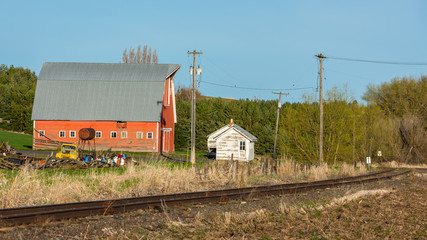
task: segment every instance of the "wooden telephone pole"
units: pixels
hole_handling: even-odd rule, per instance
[[[280,93],[274,92],[271,93],[275,94],[279,94],[279,97],[277,111],[276,123],[275,134],[274,143],[273,156],[273,160],[275,160],[276,145],[277,141],[278,127],[279,117],[281,106],[281,96],[284,95],[289,95],[289,93],[285,93],[279,92]]]
[[[322,165],[323,161],[323,99],[322,95],[323,91],[322,84],[322,62],[325,57],[321,53],[315,56],[319,59],[320,66],[319,73],[320,77],[319,82],[319,119],[319,157],[318,164],[319,166]]]
[[[189,51],[188,50],[188,55],[193,54],[193,67],[192,71],[193,79],[192,100],[191,124],[191,163],[195,165],[195,138],[196,118],[196,73],[197,75],[196,68],[196,55],[199,54],[203,54],[202,52],[198,52],[195,50],[191,52]]]

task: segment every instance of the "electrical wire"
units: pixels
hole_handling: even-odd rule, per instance
[[[233,88],[249,90],[270,91],[288,91],[299,90],[312,89],[316,89],[313,87],[291,88],[282,89],[276,88],[261,88],[247,87],[243,87],[235,85],[231,85],[216,83],[202,80],[199,82],[204,83],[206,83],[212,85],[223,87]],[[235,77],[231,74],[225,69],[221,67],[213,61],[208,57],[204,55],[204,58],[219,70],[223,73],[223,75],[229,78],[234,80],[239,81],[238,78]],[[210,71],[215,74],[217,73],[214,71]],[[207,68],[208,72],[210,68]],[[206,64],[205,67],[206,68]]]
[[[232,85],[221,84],[205,81],[201,81],[201,83],[205,83],[217,86],[232,88],[244,89],[248,90],[252,90],[269,91],[285,91],[300,90],[311,89],[315,89],[312,87],[292,88],[283,89],[273,88],[268,89],[266,88],[259,88],[245,87],[241,87],[236,85],[232,86]]]
[[[328,69],[329,72],[337,73],[347,77],[350,77],[356,79],[362,79],[367,80],[373,82],[375,82],[375,80],[363,76],[350,73],[340,72],[342,71],[337,71],[332,69]]]
[[[345,58],[339,57],[325,57],[329,59],[348,61],[363,62],[371,63],[384,64],[402,65],[427,65],[427,63],[419,62],[402,62],[384,61],[371,60],[361,59]]]

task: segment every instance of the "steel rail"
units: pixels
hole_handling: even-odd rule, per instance
[[[379,171],[362,175],[346,177],[331,179],[307,182],[293,183],[269,185],[249,187],[225,189],[205,191],[201,191],[181,193],[147,196],[126,198],[117,199],[103,200],[80,202],[46,205],[11,208],[0,209],[0,220],[2,215],[26,213],[29,211],[45,210],[60,210],[66,207],[71,208],[75,208],[95,206],[100,206],[104,207],[109,205],[113,202],[118,203],[125,203],[137,201],[148,201],[162,197],[163,200],[170,199],[179,198],[182,196],[193,197],[202,196],[202,197],[206,196],[231,193],[238,191],[244,192],[245,191],[251,191],[265,189],[280,189],[289,187],[302,186],[313,184],[330,183],[344,181],[355,180],[387,173],[396,169],[386,169],[388,170]]]
[[[394,169],[387,170],[358,176],[332,179],[311,182],[293,183],[241,188],[183,193],[129,198],[84,202],[47,205],[15,208],[0,209],[0,225],[8,226],[22,224],[26,224],[51,220],[58,220],[96,215],[105,215],[126,212],[139,209],[146,209],[156,207],[161,207],[162,205],[173,206],[192,203],[207,203],[222,202],[235,199],[249,199],[253,197],[291,193],[296,193],[345,185],[365,183],[390,178],[410,172],[411,170],[404,171],[389,175],[381,176],[380,175],[396,170]]]

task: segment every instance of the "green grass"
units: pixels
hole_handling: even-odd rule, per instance
[[[115,173],[121,175],[125,174],[127,167],[123,166],[123,167],[100,168],[80,169],[47,169],[38,171],[37,174],[41,179],[48,179],[53,176],[57,175],[61,175],[71,176],[84,179],[89,175],[96,174],[94,175],[99,175],[111,173]],[[168,168],[172,170],[176,168],[185,168],[187,164],[183,163],[168,162],[164,161],[160,162],[155,162],[145,161],[144,163],[162,167]],[[6,177],[6,178],[11,180],[17,175],[19,171],[13,170],[0,169],[0,176]],[[135,167],[140,169],[145,167],[142,166],[137,166]]]
[[[268,175],[264,174],[263,175],[259,175],[253,176],[248,179],[248,183],[253,184],[255,184],[261,182],[268,182],[270,178],[271,179],[279,179],[283,176],[280,176],[276,174],[272,174]]]
[[[176,151],[170,156],[187,156],[187,153],[188,155],[189,160],[191,157],[191,152],[189,151],[188,153],[185,151]],[[207,158],[207,153],[205,152],[196,152],[195,156],[198,158]]]
[[[82,181],[87,178],[87,176],[95,174],[96,175],[100,175],[110,173],[116,173],[120,175],[124,174],[127,168],[128,167],[115,167],[111,168],[102,168],[80,169],[73,170],[67,169],[51,169],[41,170],[37,172],[37,178],[44,179],[46,184],[52,184],[51,177],[58,175],[63,175],[73,177],[77,179],[81,179]],[[16,170],[12,170],[0,169],[0,176],[12,181],[20,171]],[[141,167],[136,167],[139,168]]]
[[[15,149],[26,150],[31,149],[32,147],[33,138],[32,135],[29,135],[16,133],[0,130],[0,145],[2,141],[3,142],[8,142],[10,146],[14,147]]]

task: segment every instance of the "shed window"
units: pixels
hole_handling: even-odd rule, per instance
[[[240,150],[246,150],[245,146],[245,142],[244,141],[240,141]]]
[[[153,139],[153,133],[152,132],[148,132],[147,135],[147,139]]]
[[[121,133],[121,137],[122,139],[126,139],[127,137],[127,131],[122,131]]]
[[[117,138],[117,132],[115,131],[111,131],[111,138]]]
[[[139,139],[143,139],[143,132],[137,132],[136,134],[136,138]]]
[[[75,138],[76,136],[76,131],[72,130],[69,132],[70,139],[71,138]]]
[[[59,132],[59,137],[61,138],[65,138],[66,134],[66,132],[62,130],[60,131]]]
[[[95,134],[95,138],[102,138],[102,132],[100,131],[96,131]]]

